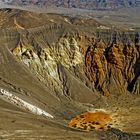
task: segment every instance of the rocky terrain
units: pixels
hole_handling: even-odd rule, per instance
[[[91,9],[110,10],[114,10],[119,8],[128,7],[139,7],[140,5],[140,0],[1,0],[4,2],[8,4],[17,5],[32,5],[30,4],[43,7],[57,7],[74,8]]]
[[[44,14],[12,9],[2,9],[0,12],[0,85],[1,92],[0,97],[0,133],[1,139],[42,139],[67,139],[88,140],[92,139],[103,140],[136,140],[140,139],[139,130],[140,123],[139,119],[140,87],[140,31],[137,29],[133,30],[127,29],[119,29],[116,27],[109,27],[91,18],[87,18],[56,14]],[[69,123],[74,117],[87,111],[96,112],[96,110],[105,112],[114,116],[114,123],[110,129],[102,132],[95,130],[89,132],[69,127]],[[38,115],[38,109],[41,113]]]

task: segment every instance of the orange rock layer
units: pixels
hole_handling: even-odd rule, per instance
[[[104,112],[97,112],[91,113],[93,112],[88,112],[77,116],[70,121],[69,126],[70,127],[71,127],[84,130],[88,131],[97,130],[101,131],[108,130],[111,126],[112,125],[111,122],[112,120],[111,115]]]

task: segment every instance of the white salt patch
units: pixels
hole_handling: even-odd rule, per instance
[[[5,90],[1,88],[0,91],[0,96],[4,98],[5,100],[6,98],[6,101],[10,102],[21,108],[25,109],[32,112],[33,113],[38,115],[42,115],[52,118],[54,118],[52,115],[45,111],[27,102],[12,94]]]

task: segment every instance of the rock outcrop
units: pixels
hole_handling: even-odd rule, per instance
[[[115,35],[115,38],[112,34],[108,44],[105,39],[100,35],[97,39],[97,36],[86,36],[78,34],[79,35],[66,35],[62,34],[62,36],[55,43],[47,45],[42,37],[35,37],[33,43],[28,43],[21,40],[16,48],[13,48],[12,51],[15,56],[30,68],[33,72],[37,74],[39,80],[55,91],[60,93],[64,92],[65,87],[64,82],[66,79],[60,75],[61,71],[60,67],[64,67],[66,69],[81,82],[86,86],[94,91],[95,90],[107,96],[111,94],[124,94],[130,92],[134,94],[138,94],[139,88],[139,76],[140,72],[139,67],[139,40],[137,37],[137,33],[116,33],[120,35]],[[129,36],[129,40],[125,40],[124,36]],[[44,36],[44,31],[42,31],[41,36]],[[58,30],[59,33],[59,29],[54,29],[55,31]],[[110,31],[108,34],[114,33]],[[100,32],[101,35],[103,34]]]

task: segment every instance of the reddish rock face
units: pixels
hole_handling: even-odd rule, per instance
[[[107,45],[102,39],[101,41],[97,42],[96,42],[85,49],[84,47],[83,50],[85,57],[85,73],[88,78],[94,85],[97,90],[108,96],[110,92],[111,93],[112,93],[117,90],[118,92],[125,93],[129,91],[134,93],[133,84],[132,85],[133,78],[136,83],[137,79],[137,78],[140,73],[138,67],[137,68],[134,66],[138,65],[137,66],[139,65],[139,60],[138,62],[139,56],[139,50],[137,46],[134,42],[129,44],[126,44],[121,41],[113,42],[112,43]]]

